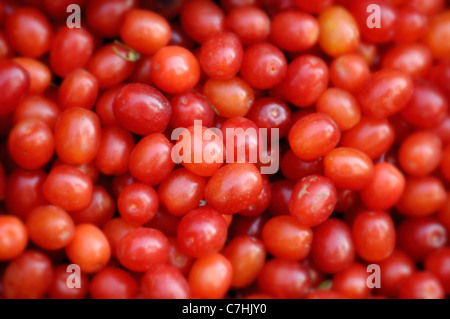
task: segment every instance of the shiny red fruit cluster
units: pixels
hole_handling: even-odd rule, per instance
[[[450,294],[450,115],[450,6],[443,0],[45,0],[0,0],[0,297],[11,298],[444,298]],[[267,163],[259,152],[265,139],[276,140],[268,147],[272,162]],[[227,136],[227,129],[259,132],[241,139]],[[194,137],[190,140],[172,138],[177,128]],[[184,145],[191,146],[175,159],[173,150]],[[277,168],[271,175],[262,172],[270,163]],[[236,143],[229,158],[228,143]]]

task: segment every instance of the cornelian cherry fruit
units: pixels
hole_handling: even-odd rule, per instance
[[[253,315],[276,313],[269,302],[239,305],[234,299],[449,299],[450,291],[450,0],[169,0],[0,0],[0,299],[226,299],[228,306],[214,311]],[[211,313],[212,308],[189,303],[189,313]]]

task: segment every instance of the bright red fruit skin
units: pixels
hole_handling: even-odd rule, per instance
[[[255,166],[249,163],[230,163],[221,168],[211,177],[206,186],[205,191],[205,198],[207,202],[221,213],[230,214],[236,213],[248,207],[256,200],[262,189],[262,179],[261,175]]]
[[[162,132],[168,124],[171,116],[171,106],[166,97],[153,87],[143,84],[134,83],[124,86],[113,102],[113,111],[119,123],[127,129],[136,134],[145,135]]]
[[[322,223],[330,216],[334,209],[336,202],[336,189],[332,182],[327,178],[319,175],[312,175],[303,178],[295,185],[289,203],[289,210],[290,214],[299,220],[303,225],[311,227],[316,226]]]

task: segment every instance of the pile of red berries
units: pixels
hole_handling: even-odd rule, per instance
[[[0,0],[0,297],[11,298],[443,298],[450,293],[450,113],[450,6],[443,0],[53,0]],[[269,144],[272,163],[251,156],[262,148],[263,138],[277,142]],[[243,140],[225,135],[228,129],[260,132],[264,127],[270,133],[244,136]],[[191,134],[198,130],[203,134],[174,139],[172,134],[178,127]],[[279,165],[272,174],[261,173],[268,164]],[[230,141],[236,151],[235,157],[226,157]],[[173,150],[183,145],[193,147],[183,148],[176,162]]]

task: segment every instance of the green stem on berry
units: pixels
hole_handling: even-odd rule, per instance
[[[114,43],[128,50],[128,54],[126,56],[121,53],[117,48],[113,46],[112,48],[115,53],[125,60],[129,62],[137,62],[140,58],[141,54],[136,51],[130,47],[126,45],[118,40],[115,40]]]

